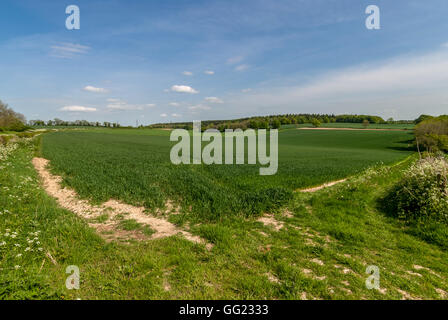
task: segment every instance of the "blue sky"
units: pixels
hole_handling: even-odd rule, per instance
[[[224,1],[206,0],[187,1],[181,0],[106,0],[2,0],[0,4],[0,98],[29,119],[52,119],[56,117],[68,120],[115,121],[126,124],[235,118],[245,116],[287,113],[343,113],[374,114],[397,119],[412,119],[423,113],[435,114],[448,113],[448,2],[444,0],[419,1],[415,0],[228,0]],[[79,6],[81,13],[81,29],[68,31],[65,27],[65,7],[73,4]],[[381,30],[367,30],[365,26],[365,8],[372,3],[381,9]]]

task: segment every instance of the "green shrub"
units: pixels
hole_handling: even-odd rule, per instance
[[[22,122],[20,121],[14,121],[8,128],[8,130],[18,132],[22,132],[27,130],[31,128],[27,126]]]
[[[415,133],[417,142],[429,152],[440,151],[448,152],[448,116],[440,116],[436,118],[431,118],[423,121],[418,124],[415,129]]]
[[[314,127],[319,127],[321,126],[321,122],[317,119],[313,119],[311,122]]]
[[[414,221],[421,222],[434,221],[448,223],[448,161],[443,157],[433,158],[435,157],[429,157],[419,161],[413,165],[406,171],[403,179],[394,189],[388,200],[393,208],[398,217],[407,221]]]

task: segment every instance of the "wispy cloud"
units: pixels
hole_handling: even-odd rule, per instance
[[[148,104],[144,105],[138,104],[130,104],[125,101],[118,99],[117,99],[112,98],[107,100],[109,104],[107,105],[107,109],[111,111],[139,111],[144,110],[145,107],[153,107],[156,105],[152,104]]]
[[[215,72],[211,70],[208,70],[204,71],[204,74],[209,75],[214,75],[215,73]]]
[[[97,93],[107,93],[108,91],[108,90],[104,88],[100,88],[92,86],[89,85],[89,86],[84,87],[83,90],[88,92]]]
[[[168,116],[166,113],[162,113],[161,115],[160,113],[160,117],[164,118]]]
[[[52,46],[51,47],[52,50],[50,54],[53,57],[60,58],[64,58],[68,59],[73,58],[80,55],[86,54],[91,48],[87,46],[79,44],[62,42]]]
[[[171,114],[172,117],[181,117],[181,115],[176,113]]]
[[[188,109],[193,111],[202,110],[211,110],[211,107],[210,107],[206,105],[205,105],[200,104],[196,105],[188,107]]]
[[[186,85],[174,85],[169,89],[173,92],[182,93],[196,94],[200,92],[191,87]]]
[[[210,103],[212,103],[221,104],[225,102],[221,99],[217,97],[206,97],[204,100]]]
[[[66,106],[61,108],[58,110],[65,112],[94,112],[98,110],[96,108],[92,108],[81,106]]]
[[[250,67],[246,64],[241,64],[243,65],[238,65],[237,68],[236,66],[234,70],[237,71],[243,71],[248,69]]]
[[[168,104],[171,106],[176,107],[180,106],[180,103],[176,102],[172,102]]]
[[[186,76],[193,76],[193,72],[188,71],[184,71],[182,74]]]

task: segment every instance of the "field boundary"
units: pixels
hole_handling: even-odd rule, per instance
[[[329,187],[345,182],[350,179],[356,176],[355,174],[355,176],[351,176],[341,179],[323,183],[323,184],[312,187],[302,189],[298,189],[294,191],[296,192],[309,193],[312,193],[323,189]],[[413,153],[405,158],[395,163],[390,164],[384,166],[391,168],[398,166],[404,163],[410,159],[415,155]],[[362,176],[365,173],[361,173]],[[367,167],[366,170],[368,169]]]
[[[342,183],[346,181],[347,181],[348,178],[344,178],[344,179],[328,182],[314,187],[302,189],[297,190],[297,191],[305,193],[312,193],[328,187],[334,186],[334,185]]]

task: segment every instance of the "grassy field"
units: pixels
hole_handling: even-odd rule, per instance
[[[164,206],[165,202],[169,199],[179,204],[183,208],[191,208],[189,217],[195,217],[201,221],[208,220],[213,221],[229,215],[248,216],[276,210],[287,203],[296,189],[317,185],[327,181],[337,180],[360,172],[367,167],[380,162],[391,163],[398,161],[410,154],[409,145],[412,136],[405,132],[336,132],[287,130],[280,133],[279,140],[279,172],[273,176],[259,176],[259,165],[247,165],[231,166],[227,165],[197,166],[189,165],[175,166],[170,163],[169,154],[172,145],[169,141],[169,131],[153,130],[99,130],[81,132],[71,131],[47,134],[43,140],[42,153],[44,157],[50,160],[54,172],[64,177],[64,182],[75,189],[82,197],[98,202],[104,202],[111,198],[116,198],[128,203],[154,209]]]
[[[30,162],[40,145],[29,141],[2,153],[0,177],[0,269],[0,298],[5,299],[102,299],[359,299],[446,298],[448,273],[446,244],[448,237],[446,230],[434,233],[403,224],[381,211],[381,199],[401,176],[403,171],[416,157],[412,157],[392,166],[377,166],[360,172],[344,183],[312,194],[293,193],[286,212],[282,210],[274,215],[277,227],[266,225],[251,217],[224,216],[220,221],[192,222],[189,227],[192,233],[199,235],[215,245],[211,250],[177,236],[154,240],[107,243],[82,219],[71,212],[61,209],[54,200],[45,193]],[[92,133],[73,133],[74,137],[62,133],[44,136],[44,145],[65,136],[66,146],[79,148],[76,136],[87,134],[89,139],[81,139],[88,149],[89,144],[98,145]],[[81,289],[69,291],[65,287],[67,265],[78,265],[81,271]],[[365,285],[367,265],[376,265],[380,268],[381,291],[367,289]],[[384,154],[392,154],[388,161],[403,159],[408,153],[383,147]],[[119,137],[111,136],[110,144],[118,150],[125,149]],[[79,161],[92,158],[81,148],[78,152],[85,157]],[[135,157],[134,153],[121,152],[120,157]],[[68,164],[65,174],[68,178],[73,170]],[[168,217],[173,221],[181,222],[181,216]],[[138,138],[134,150],[139,150]],[[408,137],[396,136],[399,141]],[[101,133],[97,139],[106,139]],[[90,152],[95,155],[93,147]]]

